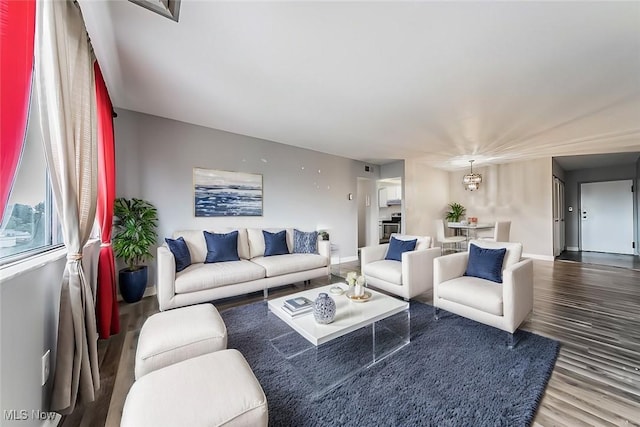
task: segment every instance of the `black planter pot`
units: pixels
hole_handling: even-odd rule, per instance
[[[139,301],[144,294],[146,287],[148,275],[148,270],[147,266],[141,266],[140,268],[133,270],[126,268],[119,271],[119,286],[120,292],[124,300],[129,303],[134,303]]]

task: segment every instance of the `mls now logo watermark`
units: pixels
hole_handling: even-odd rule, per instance
[[[4,410],[3,416],[5,421],[14,421],[37,420],[43,421],[50,420],[55,420],[57,413],[55,412],[36,410],[27,410],[23,409],[21,410],[13,409],[11,410]]]

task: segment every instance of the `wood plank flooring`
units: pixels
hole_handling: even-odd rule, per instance
[[[559,340],[562,344],[558,360],[534,421],[534,426],[640,426],[640,271],[581,263],[536,261],[534,263],[535,285],[533,315],[523,324],[522,329]],[[158,311],[155,297],[149,297],[136,304],[125,304],[121,306],[122,333],[99,342],[100,369],[102,386],[95,402],[79,406],[73,414],[64,418],[61,424],[66,427],[85,426],[118,426],[127,392],[133,382],[135,350],[140,327],[148,316]],[[215,303],[219,310],[261,300],[262,292]],[[269,291],[269,297],[277,297],[303,289],[302,284]],[[357,264],[341,265],[340,272],[357,269]],[[321,286],[328,283],[327,279],[313,280],[310,286]],[[416,298],[427,303],[431,303],[431,295],[427,293]]]

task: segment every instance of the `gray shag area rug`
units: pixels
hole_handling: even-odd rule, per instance
[[[410,303],[411,342],[380,362],[351,377],[339,386],[319,396],[314,396],[315,389],[310,383],[308,375],[312,369],[321,379],[324,373],[334,370],[349,370],[367,363],[352,350],[359,345],[371,345],[371,327],[361,329],[324,345],[293,364],[284,357],[281,346],[273,338],[286,334],[285,340],[292,346],[306,346],[294,331],[269,311],[265,302],[227,309],[221,313],[228,329],[228,347],[238,349],[248,361],[267,396],[270,426],[526,426],[531,424],[557,358],[559,342],[523,331],[517,331],[518,344],[512,351],[506,347],[506,332],[442,311],[439,321],[433,320],[433,306],[415,302]]]

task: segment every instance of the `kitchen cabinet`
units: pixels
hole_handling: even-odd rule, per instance
[[[387,187],[383,187],[378,189],[378,197],[379,207],[387,207],[388,196],[387,195]]]
[[[401,186],[386,186],[388,187],[383,187],[378,190],[379,207],[385,207],[393,205],[400,205],[402,198],[402,193]]]
[[[387,206],[392,205],[399,205],[401,204],[402,196],[402,191],[400,186],[393,186],[389,187],[386,187],[387,199]]]

